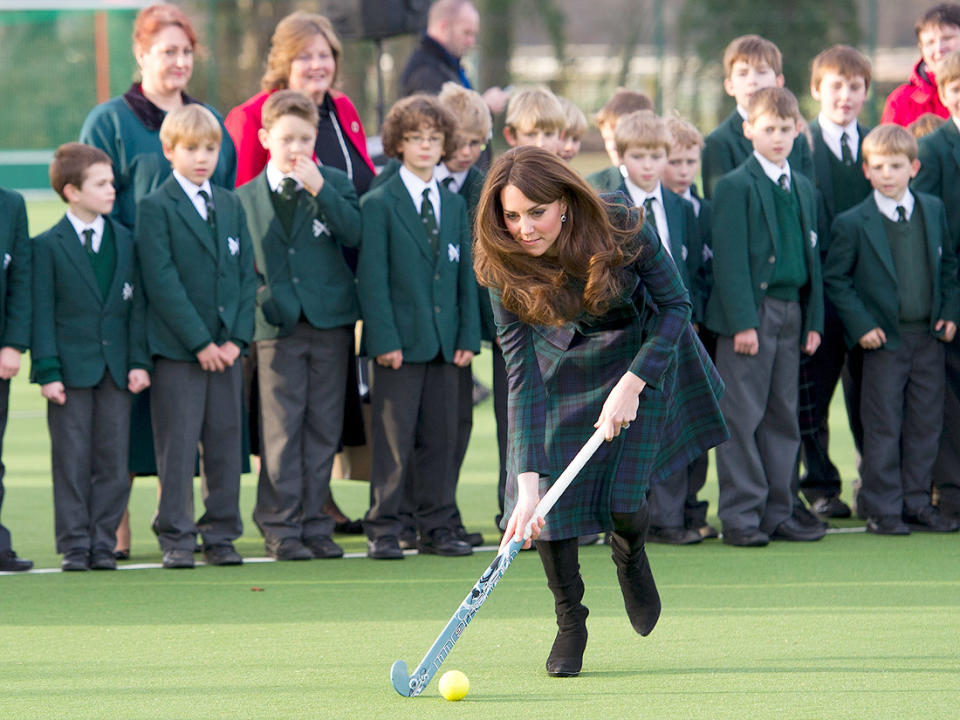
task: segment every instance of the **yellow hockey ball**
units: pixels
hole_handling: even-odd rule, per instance
[[[458,670],[452,670],[443,674],[439,681],[439,690],[442,697],[449,701],[457,701],[468,695],[470,684],[468,678],[464,673]]]

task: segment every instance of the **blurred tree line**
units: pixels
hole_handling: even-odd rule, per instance
[[[810,60],[820,50],[836,42],[859,43],[861,35],[857,0],[768,0],[760,6],[753,0],[606,0],[623,6],[616,36],[596,39],[609,45],[609,56],[619,61],[609,80],[584,87],[575,62],[567,54],[569,29],[588,8],[561,0],[474,0],[482,16],[479,43],[471,59],[477,69],[475,86],[511,85],[510,59],[518,41],[517,29],[536,26],[547,37],[559,70],[550,84],[591,111],[595,109],[593,102],[627,79],[629,65],[639,46],[687,57],[678,70],[698,82],[716,72],[726,43],[737,34],[758,33],[775,41],[784,53],[786,83],[799,96],[806,95]],[[74,11],[0,12],[0,61],[5,69],[5,102],[0,108],[0,149],[49,148],[75,138],[89,109],[96,104],[93,12]],[[195,23],[202,42],[189,91],[224,113],[258,91],[275,23],[294,9],[325,13],[333,19],[355,5],[349,0],[183,0],[179,3]],[[355,101],[369,134],[377,134],[377,52],[373,41],[344,39],[344,54],[340,69],[340,87]],[[124,92],[137,73],[131,49],[132,11],[108,12],[111,96]],[[411,34],[388,39],[382,45],[385,56],[381,62],[387,108],[396,98],[396,85],[403,67],[418,38]],[[660,74],[641,89],[659,95],[661,83],[678,84],[683,78]],[[732,100],[726,99],[720,115],[732,109]],[[669,22],[663,22],[664,3],[669,3]]]

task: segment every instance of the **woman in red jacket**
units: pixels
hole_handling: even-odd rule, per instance
[[[282,19],[276,27],[267,61],[267,69],[261,81],[262,91],[229,112],[225,124],[237,150],[237,187],[257,176],[267,163],[268,155],[257,137],[261,124],[261,109],[268,96],[277,90],[289,88],[307,94],[317,104],[320,116],[315,151],[317,160],[322,164],[342,169],[352,180],[359,196],[364,193],[375,175],[374,167],[367,153],[365,134],[356,109],[348,97],[332,88],[337,78],[342,52],[341,45],[328,19],[321,15],[297,11]]]

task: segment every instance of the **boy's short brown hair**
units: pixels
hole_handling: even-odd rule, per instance
[[[723,57],[723,65],[725,77],[729,78],[734,64],[738,61],[744,61],[751,65],[755,65],[763,62],[770,66],[778,76],[782,74],[782,54],[774,43],[756,34],[748,34],[736,38],[729,43],[725,50]]]
[[[861,152],[864,162],[868,164],[871,154],[892,155],[904,154],[912,162],[918,158],[918,147],[917,140],[911,132],[902,126],[894,124],[886,124],[873,128],[862,141]]]
[[[557,97],[564,112],[565,120],[565,124],[562,132],[565,138],[570,138],[577,141],[582,140],[586,132],[588,126],[586,117],[583,112],[575,103],[564,97]]]
[[[169,112],[164,119],[159,132],[160,140],[164,147],[172,149],[182,142],[203,142],[210,141],[220,144],[222,139],[222,133],[220,124],[213,112],[201,104],[197,103],[189,103]]]
[[[647,109],[623,115],[617,122],[614,131],[614,135],[618,154],[622,156],[631,148],[663,148],[665,154],[669,152],[672,142],[672,138],[665,120]]]
[[[403,136],[408,133],[417,133],[424,124],[430,126],[444,135],[442,160],[456,152],[456,142],[455,138],[456,124],[455,119],[436,97],[422,93],[418,93],[399,100],[392,106],[385,119],[381,131],[384,153],[391,157],[402,158],[402,150]]]
[[[615,126],[619,118],[626,114],[642,110],[654,110],[654,104],[651,98],[645,93],[624,88],[618,88],[607,102],[595,115],[594,121],[598,128],[606,125]]]
[[[445,82],[442,87],[438,97],[439,102],[450,112],[456,121],[457,131],[482,137],[485,141],[491,136],[492,126],[492,120],[489,108],[479,93],[453,82]]]
[[[946,119],[933,113],[928,112],[922,115],[908,125],[907,129],[918,139],[932,132],[937,129],[946,122]]]
[[[752,124],[761,116],[765,114],[772,114],[779,118],[787,118],[799,120],[800,116],[798,102],[794,94],[785,88],[772,87],[758,90],[749,100],[747,108],[747,121]]]
[[[930,9],[919,18],[917,20],[914,27],[916,36],[919,42],[919,34],[930,27],[953,26],[960,28],[960,5],[953,3],[943,3]]]
[[[538,130],[546,132],[555,131],[559,134],[563,130],[565,123],[565,117],[563,109],[555,94],[542,85],[518,89],[511,94],[506,110],[505,125],[515,131],[523,131]]]
[[[65,201],[64,187],[69,184],[81,190],[90,167],[97,164],[105,164],[112,167],[112,162],[109,156],[101,149],[88,145],[76,142],[69,142],[58,147],[49,168],[49,176],[52,189]]]
[[[869,88],[872,76],[871,62],[861,53],[851,46],[838,44],[819,53],[812,62],[811,75],[811,89],[818,89],[826,73],[833,72],[849,79],[860,77],[864,79],[865,87]]]
[[[666,118],[667,128],[672,138],[671,149],[677,150],[694,147],[702,149],[705,144],[703,136],[700,132],[693,124],[681,117],[674,115]]]
[[[302,93],[294,90],[284,89],[271,94],[263,105],[261,112],[261,125],[268,132],[280,118],[286,115],[290,115],[300,118],[316,128],[319,120],[317,107],[313,101]]]
[[[942,92],[946,85],[955,81],[960,80],[960,51],[953,51],[943,56],[937,64],[935,71],[935,76],[938,90]]]

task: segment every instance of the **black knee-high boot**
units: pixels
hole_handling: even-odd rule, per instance
[[[589,611],[581,602],[584,592],[584,584],[579,571],[578,554],[578,537],[557,541],[536,541],[536,546],[547,577],[548,585],[554,595],[558,632],[546,663],[547,673],[552,676],[567,677],[579,675],[582,665],[582,658],[587,640],[586,619]]]
[[[615,531],[611,535],[610,544],[627,613],[632,625],[636,632],[643,636],[648,635],[656,625],[661,611],[660,599],[644,547],[645,536],[649,523],[649,509],[645,503],[635,514],[614,514]]]

